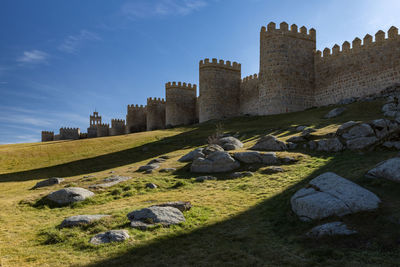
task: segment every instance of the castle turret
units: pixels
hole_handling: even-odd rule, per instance
[[[126,127],[126,132],[128,133],[132,133],[137,132],[146,131],[146,109],[147,108],[142,105],[138,106],[139,105],[129,105],[127,106]]]
[[[166,94],[166,107],[165,111],[166,115],[166,126],[171,127],[181,125],[187,125],[195,123],[196,119],[196,85],[194,85],[178,82],[170,82],[165,84]]]
[[[148,98],[147,101],[147,105],[146,109],[147,113],[146,120],[147,131],[149,131],[159,129],[164,129],[165,127],[165,101],[164,99]]]
[[[316,32],[313,28],[307,33],[306,27],[301,27],[299,32],[297,26],[293,25],[288,30],[288,24],[284,22],[280,24],[280,29],[276,29],[276,24],[271,22],[267,27],[262,27],[260,34],[260,60],[259,95],[259,113],[262,115],[283,113],[303,110],[313,105],[313,96],[315,84],[314,59],[314,55],[316,46]]]
[[[52,131],[42,131],[41,134],[41,141],[44,142],[50,141],[54,141],[54,132]]]
[[[227,118],[239,115],[239,102],[240,94],[241,72],[241,65],[235,62],[232,65],[230,61],[219,60],[219,62],[214,58],[211,63],[208,58],[200,61],[199,68],[199,80],[200,84],[199,101],[199,121],[202,122],[214,119],[220,119]]]
[[[125,134],[126,128],[125,124],[125,120],[119,119],[112,119],[111,122],[111,127],[109,131],[109,135],[112,136],[121,135]]]

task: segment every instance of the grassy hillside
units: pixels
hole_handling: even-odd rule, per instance
[[[0,146],[0,266],[183,266],[187,265],[206,266],[226,265],[247,266],[305,265],[358,266],[378,265],[395,266],[399,263],[400,219],[400,185],[387,181],[371,181],[364,178],[364,173],[381,161],[396,155],[396,151],[320,153],[300,149],[292,152],[282,152],[278,155],[290,155],[299,160],[296,164],[282,166],[285,172],[276,174],[266,174],[263,167],[256,171],[254,176],[233,180],[227,179],[227,174],[218,174],[219,180],[196,183],[193,178],[199,176],[188,172],[189,165],[177,162],[178,158],[194,148],[204,145],[208,136],[216,130],[214,122],[199,125],[113,137],[82,140]],[[304,237],[304,233],[320,222],[306,223],[299,221],[290,209],[289,198],[309,180],[326,171],[332,171],[361,185],[377,194],[384,201],[378,211],[358,214],[341,218],[348,225],[357,229],[360,234],[352,237],[311,240]],[[323,135],[335,131],[340,124],[350,120],[366,121],[383,117],[380,111],[382,101],[348,104],[346,113],[334,119],[321,119],[332,107],[319,108],[302,112],[262,117],[244,117],[223,121],[223,128],[226,133],[237,134],[245,144],[244,150],[251,146],[261,135],[272,133],[284,141],[297,133],[292,128],[299,125],[311,126],[317,130],[316,134]],[[186,223],[168,228],[158,228],[147,231],[131,229],[126,214],[131,211],[157,203],[178,200],[192,201],[193,208],[185,213]],[[52,208],[40,204],[40,199],[49,193],[65,186],[87,187],[111,175],[110,173],[131,176],[133,179],[105,190],[96,191],[96,196],[89,200],[64,208]],[[127,229],[132,238],[126,243],[95,246],[89,243],[90,236],[109,229]],[[73,215],[106,213],[113,216],[92,225],[68,229],[56,228],[64,218]],[[162,173],[144,174],[136,172],[137,168],[152,159],[165,154],[171,157],[161,166],[178,168],[176,172],[168,174]],[[64,177],[68,182],[56,186],[34,190],[29,190],[36,182],[49,177]],[[144,188],[147,182],[158,184],[159,188],[152,190]],[[242,170],[250,168],[243,165]]]

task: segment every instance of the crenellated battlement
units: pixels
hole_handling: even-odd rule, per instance
[[[181,89],[192,90],[196,91],[197,87],[196,84],[194,84],[183,82],[178,82],[172,81],[174,82],[169,82],[165,84],[166,91],[167,90],[171,88],[177,88]]]
[[[76,131],[80,130],[80,128],[76,128],[66,127],[62,127],[61,126],[60,131]]]
[[[121,119],[111,119],[111,126],[112,128],[121,127],[125,127],[125,120]]]
[[[128,112],[131,111],[136,111],[145,109],[145,106],[136,104],[137,105],[132,104],[130,105],[128,105],[127,108]]]
[[[278,29],[277,30],[276,25],[274,22],[270,22],[267,26],[268,27],[263,26],[262,25],[260,34],[265,34],[266,36],[271,35],[284,35],[292,37],[297,38],[305,39],[315,41],[316,39],[316,30],[312,27],[308,32],[306,27],[302,26],[299,30],[297,25],[296,24],[292,24],[289,30],[289,25],[285,22],[280,23],[280,28]]]
[[[243,83],[254,80],[258,80],[258,76],[259,78],[258,74],[253,74],[255,75],[250,75],[245,77],[242,79],[242,83]]]
[[[100,128],[109,128],[110,126],[110,124],[106,123],[100,123],[102,124],[98,124],[97,127]]]
[[[241,71],[241,64],[236,62],[231,63],[231,61],[218,60],[215,58],[214,57],[211,61],[211,63],[209,58],[205,58],[207,59],[201,60],[200,59],[199,66],[200,69],[208,67],[215,67],[232,70],[237,71]]]
[[[165,104],[165,99],[161,98],[154,98],[150,97],[148,98],[147,99],[147,105],[154,105],[161,104]]]
[[[53,134],[54,136],[54,131],[42,131],[41,133],[46,135],[50,135]]]
[[[392,42],[396,40],[400,40],[400,36],[396,27],[392,26],[388,31],[387,38],[386,37],[386,33],[380,29],[375,35],[375,41],[370,34],[366,34],[363,40],[357,37],[353,40],[351,44],[347,41],[344,42],[341,47],[336,43],[331,49],[326,47],[323,51],[317,50],[315,54],[315,60],[326,60],[330,58],[335,58],[336,56],[352,54],[374,47],[385,45]]]

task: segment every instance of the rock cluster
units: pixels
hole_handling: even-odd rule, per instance
[[[191,166],[191,172],[200,173],[211,173],[228,172],[236,169],[240,167],[240,163],[233,158],[228,152],[217,151],[204,158],[201,157],[194,160]]]

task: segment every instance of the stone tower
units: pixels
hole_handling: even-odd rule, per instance
[[[165,84],[166,94],[166,106],[165,110],[166,116],[166,126],[171,127],[181,125],[187,125],[194,124],[196,120],[196,85],[194,85],[178,82],[170,82]]]
[[[109,131],[109,135],[112,136],[121,135],[125,134],[126,129],[125,124],[125,120],[119,119],[112,119],[111,122],[111,127]]]
[[[132,133],[137,132],[146,131],[146,109],[147,108],[142,105],[138,106],[139,105],[129,105],[127,106],[126,127],[126,133]]]
[[[164,129],[165,127],[165,101],[164,99],[148,98],[147,101],[147,105],[146,109],[147,113],[146,120],[147,131],[155,130],[160,129]]]
[[[103,117],[99,116],[98,112],[93,112],[93,115],[90,115],[90,125],[88,129],[87,127],[88,137],[89,138],[93,138],[97,137],[97,126],[102,124],[102,118]]]
[[[60,128],[60,140],[76,140],[80,139],[80,129],[78,128],[72,128],[62,127],[64,128]]]
[[[298,111],[303,110],[312,106],[315,83],[314,56],[316,45],[316,32],[313,28],[307,34],[307,30],[303,25],[299,32],[297,26],[293,24],[289,31],[287,23],[283,22],[280,25],[280,29],[276,29],[276,24],[272,22],[266,27],[262,27],[260,34],[260,63],[259,86],[259,111],[260,115],[274,114]]]
[[[97,137],[102,137],[109,136],[109,131],[110,127],[109,127],[110,125],[105,123],[101,123],[96,126],[97,132]]]
[[[219,62],[214,58],[211,63],[208,58],[200,61],[199,68],[199,82],[200,86],[199,99],[199,123],[214,119],[222,119],[232,117],[239,115],[239,105],[241,76],[241,65],[235,62],[232,65],[230,61],[219,60]]]
[[[41,134],[41,141],[44,142],[50,141],[54,141],[54,132],[52,131],[42,131]]]

